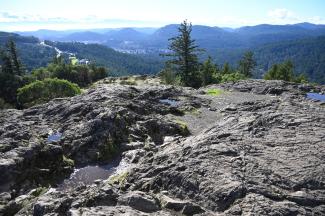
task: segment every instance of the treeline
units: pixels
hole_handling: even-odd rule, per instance
[[[261,47],[255,49],[254,52],[258,66],[264,70],[266,70],[272,67],[272,65],[280,63],[290,58],[294,66],[295,73],[302,73],[307,76],[310,81],[325,84],[325,37],[319,37],[290,41],[286,41],[275,43],[265,45]]]
[[[33,70],[31,74],[26,73],[26,70],[23,66],[18,56],[16,46],[12,39],[6,43],[5,47],[0,49],[0,108],[25,108],[39,103],[48,101],[56,97],[61,97],[72,96],[81,92],[79,87],[85,87],[96,81],[105,77],[108,75],[106,68],[93,65],[88,66],[84,65],[72,65],[69,63],[65,63],[62,57],[54,57],[53,62],[48,65],[49,66]]]
[[[256,62],[254,59],[253,52],[249,51],[245,53],[238,63],[238,67],[236,68],[231,67],[229,63],[226,63],[221,67],[213,63],[210,56],[204,63],[200,63],[198,59],[198,55],[205,51],[197,46],[191,37],[192,25],[185,20],[178,29],[179,35],[170,39],[169,50],[173,52],[162,55],[169,58],[168,59],[165,64],[165,68],[160,72],[160,76],[166,84],[177,84],[197,88],[211,84],[215,84],[223,82],[234,81],[253,77],[253,73],[256,66]],[[294,82],[307,82],[306,76],[302,75],[296,76],[293,71],[294,67],[291,61],[285,61],[283,64],[274,64],[264,77],[266,79],[277,79]]]

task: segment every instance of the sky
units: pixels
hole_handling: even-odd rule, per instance
[[[303,22],[309,22],[319,24],[325,24],[325,0],[0,0],[0,31],[31,31],[41,29],[51,29],[56,30],[79,29],[112,28],[123,27],[160,27],[169,24],[179,23],[186,19],[196,25],[204,25],[235,28],[249,25],[266,24],[291,24]]]

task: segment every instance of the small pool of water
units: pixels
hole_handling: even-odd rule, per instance
[[[69,178],[64,180],[57,188],[57,190],[65,191],[66,190],[80,186],[93,184],[95,180],[105,180],[109,178],[110,176],[127,167],[127,164],[122,163],[121,159],[117,159],[106,165],[90,165],[80,168],[76,168]]]
[[[60,140],[62,136],[62,133],[58,132],[57,133],[53,133],[48,136],[47,141],[50,142],[56,142]]]
[[[171,99],[162,99],[160,100],[159,101],[159,102],[170,106],[175,107],[179,105],[179,101],[178,101]]]
[[[317,93],[307,93],[306,96],[307,98],[320,101],[325,102],[325,95],[324,95]]]

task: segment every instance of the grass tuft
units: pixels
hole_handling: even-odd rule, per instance
[[[207,94],[211,96],[218,96],[224,94],[224,90],[220,89],[209,89],[206,91],[206,95]]]

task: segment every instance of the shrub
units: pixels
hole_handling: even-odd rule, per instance
[[[70,97],[81,93],[79,86],[70,82],[66,80],[61,80],[56,78],[52,79],[49,78],[42,81],[37,80],[29,84],[22,87],[17,90],[17,100],[19,105],[24,108],[32,106],[38,104],[47,102],[54,98],[65,97]]]
[[[295,75],[294,72],[294,66],[292,62],[290,61],[286,61],[280,64],[274,64],[268,72],[264,75],[264,79],[269,80],[282,80],[291,82],[302,83],[308,83],[308,80],[304,74]]]
[[[175,84],[176,77],[176,73],[172,70],[170,68],[166,68],[164,69],[158,74],[164,84],[170,85]]]
[[[102,67],[92,67],[92,71],[91,71],[90,75],[92,82],[94,82],[107,77],[108,76],[108,72],[107,72],[106,68]]]
[[[221,82],[227,82],[234,81],[232,82],[236,81],[246,79],[245,75],[244,75],[241,73],[235,72],[237,73],[231,73],[222,75],[221,80]]]
[[[31,73],[33,77],[38,80],[43,80],[47,78],[57,78],[67,80],[71,82],[75,83],[82,87],[85,87],[89,85],[94,82],[104,78],[108,76],[108,73],[105,67],[97,67],[94,65],[87,66],[85,65],[81,65],[63,64],[65,63],[58,64],[52,63],[47,66],[48,67],[36,69]]]
[[[268,72],[264,75],[264,79],[269,80],[280,80],[289,81],[293,81],[294,77],[293,70],[293,65],[291,61],[287,61],[281,64],[274,64]]]

